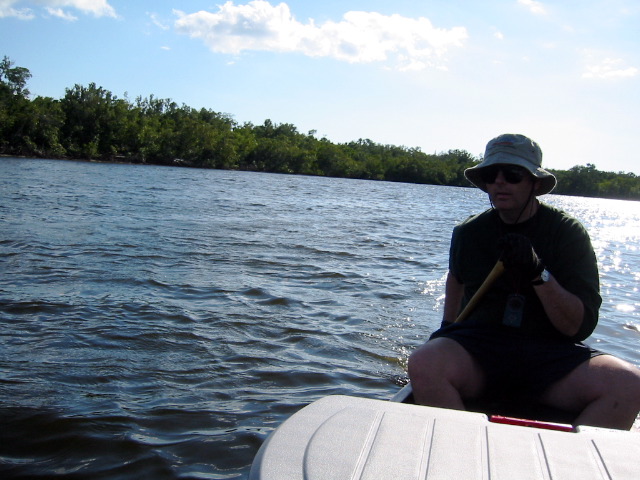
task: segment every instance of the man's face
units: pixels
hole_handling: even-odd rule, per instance
[[[532,189],[534,190],[538,187],[539,181],[534,178],[527,170],[521,167],[513,165],[496,165],[487,168],[483,175],[483,179],[486,183],[486,187],[490,198],[496,209],[501,213],[519,215],[525,207],[528,201],[536,197],[532,194]]]

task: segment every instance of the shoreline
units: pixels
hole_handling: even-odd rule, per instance
[[[142,166],[151,166],[170,167],[189,168],[207,170],[246,171],[261,173],[268,173],[303,176],[305,174],[261,171],[257,170],[207,168],[203,167],[195,166],[184,160],[177,158],[173,160],[173,163],[158,163],[136,162],[129,160],[114,158],[108,160],[100,159],[87,159],[67,157],[48,157],[17,155],[0,153],[0,158],[12,158],[28,160],[72,161],[86,163],[93,163],[123,165]],[[551,192],[551,195],[588,198],[594,198],[606,200],[614,200],[640,202],[640,197],[636,198],[621,198],[614,196],[592,196],[582,195],[566,192],[563,193]],[[415,182],[402,182],[390,180],[364,179],[359,180],[384,181],[395,183],[404,183],[418,185],[433,185],[454,187],[461,188],[457,185],[443,185]],[[331,178],[344,178],[348,179],[350,177],[328,177]],[[470,186],[467,188],[476,188]]]

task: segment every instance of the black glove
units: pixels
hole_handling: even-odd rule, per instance
[[[519,276],[526,281],[531,281],[537,278],[545,268],[534,250],[530,241],[525,235],[511,233],[506,235],[499,240],[498,245],[502,252],[501,256],[505,269]]]

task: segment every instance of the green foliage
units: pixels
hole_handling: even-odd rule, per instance
[[[11,95],[23,97],[28,97],[30,93],[26,86],[27,82],[32,76],[29,70],[23,67],[13,67],[14,63],[6,56],[4,56],[2,61],[0,61],[0,87],[3,91],[5,90]]]
[[[568,171],[553,171],[558,180],[558,185],[554,193],[561,194],[585,196],[636,200],[640,199],[640,178],[632,173],[618,172],[618,173],[598,171],[594,164],[588,164],[585,166],[574,166]]]
[[[107,90],[92,83],[87,86],[76,85],[68,89],[61,100],[40,97],[30,100],[26,86],[31,74],[27,68],[17,67],[5,56],[0,65],[0,153],[41,157],[88,159],[208,168],[244,170],[457,186],[472,186],[464,177],[464,170],[480,161],[465,151],[456,149],[436,154],[425,154],[418,148],[378,144],[366,138],[342,144],[334,144],[325,138],[317,139],[315,130],[303,135],[293,124],[276,124],[267,118],[262,125],[238,124],[231,116],[206,109],[197,110],[185,105],[180,106],[168,99],[137,97],[134,102],[118,98]],[[640,177],[627,173],[599,172],[594,165],[575,166],[568,171],[554,171],[559,181],[556,193],[563,194],[631,199],[640,199]]]

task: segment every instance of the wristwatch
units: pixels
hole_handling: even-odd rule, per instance
[[[549,281],[550,277],[550,273],[545,269],[544,268],[538,279],[533,280],[532,283],[533,286],[538,286],[543,284]]]

